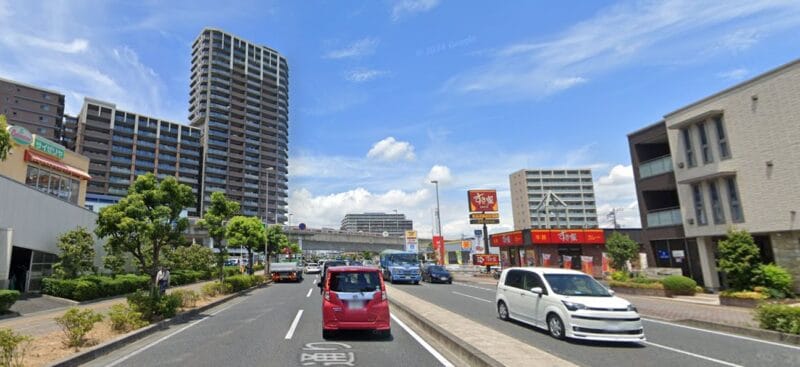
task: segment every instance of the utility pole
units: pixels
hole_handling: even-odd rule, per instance
[[[610,212],[609,212],[606,217],[612,220],[613,226],[614,229],[618,229],[622,227],[618,224],[617,213],[624,211],[624,208],[612,208]]]
[[[442,236],[441,220],[440,215],[439,188],[438,190],[439,185],[437,184],[439,184],[438,180],[432,180],[431,183],[435,184],[436,190],[436,209],[437,231],[438,229],[437,235]]]

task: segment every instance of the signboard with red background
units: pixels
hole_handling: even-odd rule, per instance
[[[468,199],[470,212],[498,212],[498,204],[496,190],[468,190]]]
[[[432,241],[432,246],[436,255],[438,265],[444,265],[445,249],[444,240],[443,236],[433,236]]]
[[[536,229],[531,231],[531,239],[534,244],[605,244],[604,232],[601,229],[583,230],[540,230]]]
[[[474,265],[483,266],[494,266],[499,265],[500,262],[499,255],[495,254],[475,254],[473,261]]]
[[[516,246],[520,246],[524,245],[523,235],[522,231],[514,231],[512,232],[508,232],[495,234],[491,235],[491,246],[495,247]]]

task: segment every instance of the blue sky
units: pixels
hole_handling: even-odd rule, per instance
[[[214,26],[278,50],[288,58],[290,69],[290,207],[293,223],[304,222],[315,227],[337,227],[345,212],[396,211],[409,215],[422,235],[430,234],[435,196],[430,179],[439,179],[444,233],[451,238],[472,232],[467,220],[466,189],[495,188],[500,194],[502,222],[493,232],[512,228],[507,175],[522,168],[555,167],[592,167],[600,217],[613,207],[625,208],[621,219],[626,227],[639,225],[626,135],[687,104],[799,57],[800,2],[794,1],[748,1],[558,2],[510,1],[494,2],[430,0],[368,1],[231,1],[220,7],[209,1],[131,2],[97,1],[0,1],[0,76],[63,91],[67,97],[67,112],[76,113],[84,95],[113,102],[122,108],[181,122],[186,120],[191,43],[204,26]]]

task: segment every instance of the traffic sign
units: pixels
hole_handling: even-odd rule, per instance
[[[470,224],[499,224],[500,222],[499,218],[492,219],[490,218],[488,219],[470,219]]]

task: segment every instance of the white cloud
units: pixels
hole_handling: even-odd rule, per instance
[[[402,159],[405,160],[410,161],[415,159],[414,147],[408,142],[396,140],[394,137],[388,137],[374,144],[372,148],[368,151],[367,156],[369,158],[373,158],[386,161],[393,161]]]
[[[640,64],[650,60],[654,63],[664,63],[666,59],[683,60],[697,55],[710,56],[721,51],[740,51],[751,47],[767,34],[795,28],[800,24],[800,3],[788,1],[756,2],[741,0],[713,3],[682,0],[625,3],[612,6],[556,35],[542,41],[511,44],[494,51],[489,61],[473,69],[456,74],[444,84],[443,90],[462,94],[489,93],[504,99],[541,98],[583,84],[592,76],[635,62]],[[664,49],[671,49],[670,54],[664,54]],[[733,27],[746,30],[731,31]],[[667,47],[676,43],[681,47]]]
[[[623,209],[617,213],[617,223],[626,228],[637,228],[641,227],[632,166],[616,165],[606,174],[597,179],[594,185],[598,218],[601,227],[614,227],[608,215],[614,209]]]
[[[724,72],[718,73],[717,76],[721,78],[735,81],[740,80],[747,76],[750,72],[745,68],[738,68],[730,70]]]
[[[386,75],[389,73],[383,70],[367,69],[355,69],[347,72],[345,78],[349,81],[358,83],[370,81]]]
[[[440,1],[438,0],[398,0],[400,1],[395,1],[392,7],[392,12],[391,16],[393,21],[398,21],[404,17],[429,11],[439,5]]]
[[[446,166],[438,165],[434,165],[429,172],[426,179],[427,182],[438,181],[440,185],[449,183],[453,181],[453,178],[450,169]]]
[[[365,56],[374,53],[379,43],[378,38],[364,38],[359,40],[358,40],[347,46],[342,48],[329,51],[324,55],[324,58],[333,59],[351,58]]]

